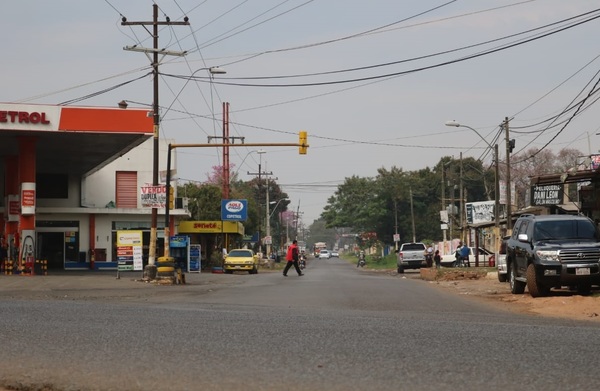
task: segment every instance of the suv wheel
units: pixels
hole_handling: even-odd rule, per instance
[[[507,274],[504,274],[498,273],[498,281],[502,283],[503,283],[507,281]]]
[[[525,289],[526,284],[520,281],[516,280],[516,278],[515,273],[514,273],[512,264],[508,263],[510,264],[507,264],[509,280],[510,285],[511,293],[516,294],[523,294]]]
[[[399,274],[405,273],[404,272],[404,268],[402,266],[398,266],[397,271]]]
[[[527,276],[527,287],[529,292],[532,297],[537,297],[548,296],[550,289],[542,284],[536,272],[534,264],[529,264],[526,274]]]

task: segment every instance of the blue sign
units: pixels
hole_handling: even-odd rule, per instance
[[[232,200],[222,199],[221,204],[221,220],[226,221],[243,221],[247,220],[247,200],[244,199],[240,200]]]
[[[189,242],[189,237],[187,236],[181,235],[177,235],[175,236],[171,236],[170,239],[170,247],[173,248],[185,248],[187,247]]]

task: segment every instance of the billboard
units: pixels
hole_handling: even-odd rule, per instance
[[[546,185],[533,185],[530,192],[531,202],[531,206],[558,205],[563,203],[564,188],[563,184],[550,184]]]
[[[478,202],[466,203],[466,216],[468,224],[476,224],[492,222],[494,221],[494,215],[495,201],[484,201]]]
[[[238,200],[222,199],[221,204],[221,220],[226,221],[243,221],[247,220],[247,200],[244,199]]]

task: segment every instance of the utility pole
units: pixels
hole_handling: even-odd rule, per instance
[[[444,163],[442,163],[441,166],[442,170],[441,177],[441,207],[440,211],[442,211],[442,215],[445,209],[445,172],[446,168]],[[442,254],[445,254],[447,238],[447,230],[443,228],[443,247]],[[444,224],[443,221],[442,224]]]
[[[397,198],[394,198],[394,208],[395,222],[394,226],[395,230],[395,238],[399,237],[398,236],[398,224],[397,205]],[[398,248],[398,242],[399,241],[395,240],[395,249],[397,252]]]
[[[261,205],[261,189],[262,181],[261,179],[262,175],[272,175],[272,172],[262,172],[262,155],[267,151],[260,150],[256,153],[258,153],[260,157],[259,159],[258,172],[256,173],[247,172],[248,175],[258,175],[258,234],[258,238],[259,252],[262,252],[262,248],[261,241],[262,237],[261,232],[262,208]]]
[[[466,243],[464,232],[464,197],[463,174],[463,165],[462,152],[460,152],[460,165],[459,184],[460,188],[459,189],[460,202],[459,203],[460,233],[462,243]]]
[[[511,186],[510,163],[510,156],[511,152],[510,141],[509,125],[509,121],[508,117],[505,117],[504,124],[506,144],[506,200],[507,204],[506,207],[506,211],[507,221],[506,219],[507,234],[510,234],[512,227],[512,210],[511,203],[512,205],[511,194]]]
[[[409,188],[410,196],[411,213],[412,227],[412,235],[413,243],[417,242],[416,241],[415,218],[414,220],[413,197],[412,188],[411,187]]]
[[[153,5],[153,20],[148,22],[129,22],[123,16],[121,25],[126,26],[138,25],[147,26],[152,25],[153,49],[147,49],[135,46],[131,47],[125,47],[124,50],[140,51],[146,53],[153,52],[152,64],[153,70],[153,148],[153,186],[158,187],[159,167],[159,127],[160,123],[159,108],[159,53],[164,56],[169,55],[184,56],[187,52],[177,52],[162,50],[159,49],[158,32],[158,25],[189,25],[189,20],[187,16],[180,22],[171,22],[168,16],[165,21],[158,21],[158,6],[155,2]],[[155,264],[156,254],[157,230],[158,211],[156,207],[152,207],[148,265],[145,271],[147,276],[153,280],[156,276],[156,268]],[[165,258],[169,256],[169,224],[165,225],[164,254]],[[165,192],[170,192],[168,184]],[[170,205],[165,205],[166,209]]]

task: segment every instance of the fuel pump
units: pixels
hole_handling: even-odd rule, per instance
[[[20,268],[22,272],[32,274],[34,273],[34,265],[35,261],[34,252],[34,240],[32,236],[26,235],[23,240],[21,249]]]

